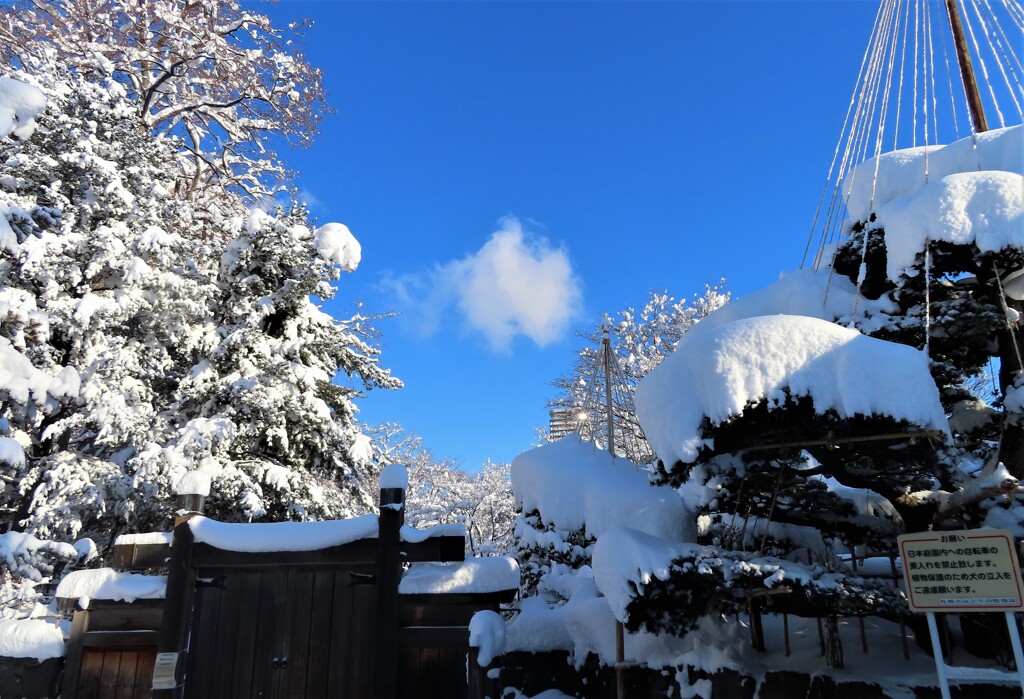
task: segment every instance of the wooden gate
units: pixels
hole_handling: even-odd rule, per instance
[[[197,588],[185,696],[189,699],[216,697],[262,697],[270,699],[298,697],[343,699],[372,696],[369,673],[374,649],[376,591],[373,585],[357,584],[374,573],[372,566],[341,565],[316,569],[296,567],[261,569],[223,567],[199,569],[201,577],[212,581]]]

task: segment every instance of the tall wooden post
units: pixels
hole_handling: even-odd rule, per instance
[[[194,537],[187,520],[177,524],[174,528],[165,602],[158,644],[157,666],[154,672],[154,682],[153,699],[180,699],[184,694],[185,672],[189,641],[189,636],[195,585],[195,573],[192,566]]]
[[[380,492],[379,537],[379,556],[377,566],[377,652],[375,671],[375,696],[379,699],[393,699],[397,698],[399,615],[399,586],[401,574],[401,528],[404,522],[404,500],[405,492],[403,488],[382,488]]]
[[[957,6],[956,0],[946,0],[946,7],[949,19],[958,61],[975,133],[986,132],[988,128],[966,40]]]

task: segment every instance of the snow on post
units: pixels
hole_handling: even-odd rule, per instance
[[[34,131],[35,127],[34,118],[46,107],[46,100],[41,90],[34,86],[6,77],[0,77],[0,138],[11,135],[20,140],[30,137]]]
[[[211,480],[209,472],[201,470],[192,470],[184,474],[175,484],[176,506],[179,512],[192,513],[202,513],[206,499],[210,492]]]
[[[404,490],[408,488],[408,471],[406,467],[400,464],[389,464],[382,469],[379,479],[379,487],[382,489],[400,489]]]
[[[881,415],[948,434],[948,424],[924,353],[908,346],[879,340],[824,320],[798,316],[777,315],[741,319],[702,333],[696,332],[686,335],[675,352],[641,381],[636,390],[636,411],[650,444],[668,469],[677,462],[694,463],[703,449],[714,449],[713,440],[701,433],[704,418],[716,426],[742,414],[747,406],[765,400],[773,407],[780,407],[788,396],[810,398],[817,413],[833,410],[842,418]]]

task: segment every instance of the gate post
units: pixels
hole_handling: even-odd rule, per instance
[[[156,666],[154,670],[152,699],[180,699],[184,694],[185,670],[195,582],[195,575],[192,565],[194,537],[187,520],[176,525],[174,529],[165,603],[159,638]]]
[[[401,575],[401,528],[404,522],[404,500],[406,483],[405,467],[393,463],[385,468],[381,475],[377,576],[377,655],[375,664],[376,686],[376,698],[381,699],[393,699],[397,696],[399,613],[399,586]]]

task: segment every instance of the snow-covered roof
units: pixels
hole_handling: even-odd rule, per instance
[[[0,619],[0,658],[32,658],[41,662],[48,659],[63,657],[65,653],[65,645],[62,632],[59,626],[39,619]]]
[[[399,588],[399,594],[432,594],[485,593],[498,592],[518,589],[520,582],[519,565],[515,559],[508,557],[486,557],[470,559],[459,563],[415,563],[404,573]]]
[[[572,434],[557,441],[519,455],[511,464],[511,481],[517,504],[526,512],[538,510],[545,523],[566,530],[585,529],[591,536],[598,537],[607,529],[627,523],[649,533],[669,539],[682,539],[692,522],[681,499],[672,488],[650,486],[648,474],[624,458],[617,458]]]
[[[88,608],[90,600],[102,600],[132,602],[138,599],[161,599],[165,597],[167,576],[155,576],[115,571],[110,568],[74,571],[65,576],[58,586],[56,593],[57,598],[77,599],[81,608]]]
[[[717,425],[741,414],[748,405],[765,400],[776,405],[784,401],[786,390],[794,397],[809,396],[819,414],[832,409],[841,417],[884,415],[928,429],[947,431],[947,424],[925,354],[908,346],[879,340],[827,321],[799,316],[777,315],[742,319],[702,332],[687,333],[675,351],[638,384],[635,395],[636,413],[653,449],[668,467],[678,461],[693,463],[702,449],[714,445],[701,435],[700,427],[705,416]]]
[[[369,514],[351,519],[310,522],[246,523],[223,523],[204,517],[194,517],[188,521],[196,543],[205,543],[220,549],[241,552],[307,551],[341,545],[365,538],[376,538],[378,534],[378,520],[377,515]]]

